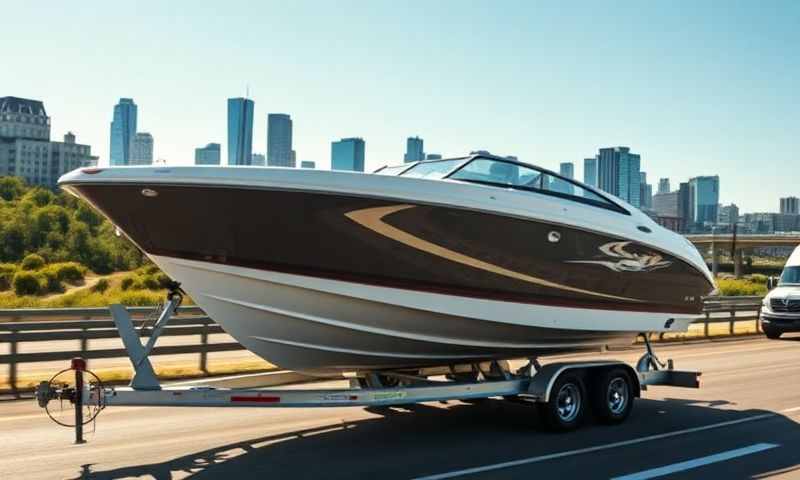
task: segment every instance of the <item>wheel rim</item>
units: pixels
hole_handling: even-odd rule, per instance
[[[620,377],[615,377],[609,384],[607,392],[607,405],[610,412],[616,415],[623,413],[628,404],[628,386],[626,380]]]
[[[569,383],[562,386],[558,392],[556,400],[556,408],[559,419],[564,422],[571,422],[577,417],[581,407],[581,401],[580,392],[578,388],[575,384]]]

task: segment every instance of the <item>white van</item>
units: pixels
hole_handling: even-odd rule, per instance
[[[764,332],[768,338],[776,339],[786,332],[800,332],[800,245],[793,252],[785,265],[781,275],[774,286],[763,299],[761,314],[761,319]]]

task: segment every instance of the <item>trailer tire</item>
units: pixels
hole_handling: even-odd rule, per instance
[[[629,416],[633,406],[634,396],[634,387],[630,375],[624,368],[613,368],[604,371],[597,376],[591,388],[591,404],[596,417],[600,422],[608,424],[620,424]]]
[[[781,336],[783,332],[777,329],[775,329],[768,327],[762,327],[764,333],[768,339],[779,339]]]
[[[537,404],[540,417],[545,427],[552,431],[567,431],[576,429],[582,423],[586,402],[586,390],[581,376],[568,370],[557,377],[551,390],[548,402]]]

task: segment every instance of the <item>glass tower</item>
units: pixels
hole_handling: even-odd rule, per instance
[[[424,151],[424,142],[422,138],[416,137],[409,137],[407,140],[406,152],[404,156],[404,162],[411,162],[425,160],[426,157]]]
[[[332,142],[331,153],[331,166],[332,170],[346,170],[364,172],[365,156],[365,143],[363,139],[359,138],[345,138],[338,141]]]
[[[269,114],[267,121],[268,126],[267,135],[267,165],[272,166],[295,167],[295,157],[292,148],[293,123],[290,116],[287,114],[274,113],[276,114]]]
[[[640,155],[631,153],[629,147],[613,147],[609,148],[601,148],[597,157],[597,188],[617,196],[637,208],[641,207],[641,194]]]
[[[250,165],[252,160],[252,138],[254,107],[254,101],[244,98],[230,98],[228,101],[228,165]]]
[[[719,176],[701,176],[692,178],[689,182],[690,210],[691,220],[696,224],[714,223],[717,221],[719,200]]]
[[[220,156],[221,146],[217,143],[208,143],[205,147],[197,148],[195,150],[195,165],[220,165]]]
[[[111,123],[110,134],[110,165],[130,165],[134,139],[137,131],[137,124],[138,108],[132,99],[128,98],[121,98],[118,103],[114,108],[113,119]]]
[[[597,158],[585,158],[584,161],[584,183],[593,187],[597,187]]]

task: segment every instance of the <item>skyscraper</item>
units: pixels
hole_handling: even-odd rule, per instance
[[[599,148],[597,175],[598,181],[597,185],[600,189],[617,196],[637,208],[641,207],[641,196],[640,155],[631,153],[628,147]]]
[[[780,198],[780,213],[785,214],[800,214],[800,200],[796,197],[786,197],[784,198]]]
[[[574,164],[571,162],[564,162],[559,164],[559,172],[562,176],[570,179],[574,179]],[[574,186],[567,182],[561,181],[557,181],[553,186],[556,191],[560,191],[567,194],[574,194]]]
[[[332,170],[346,170],[363,172],[365,163],[365,143],[363,139],[359,138],[344,138],[338,141],[332,142],[331,155],[331,166]]]
[[[252,160],[252,138],[254,107],[254,103],[251,99],[241,98],[228,98],[228,165],[249,165]]]
[[[292,148],[293,134],[293,123],[289,114],[278,113],[268,114],[267,122],[268,126],[267,135],[267,166],[295,167],[295,156]]]
[[[132,98],[120,98],[118,104],[114,106],[113,117],[110,130],[110,165],[130,165],[133,142],[137,131],[137,123],[138,109]]]
[[[424,145],[424,140],[418,137],[408,137],[407,140],[406,152],[404,156],[404,162],[411,162],[425,160]]]
[[[197,148],[195,150],[195,165],[220,165],[221,147],[219,143],[208,143],[205,147]]]
[[[719,195],[719,176],[701,176],[692,178],[689,180],[689,188],[691,215],[691,219],[694,224],[699,225],[716,222],[718,217]]]
[[[647,181],[646,172],[640,172],[640,201],[642,209],[652,209],[652,186]]]
[[[597,187],[597,163],[598,161],[596,157],[592,158],[588,158],[584,159],[584,183],[593,187]]]
[[[315,169],[315,162],[313,161],[309,161],[305,160],[307,161],[301,161],[301,163],[300,167],[303,168],[311,169]]]
[[[134,138],[132,146],[130,164],[133,165],[149,165],[153,163],[153,138],[151,134],[146,132],[137,132]]]
[[[659,194],[668,193],[670,192],[670,183],[669,178],[661,178],[659,181],[658,189],[657,193]]]
[[[441,154],[429,153],[430,154],[426,154],[426,160],[435,160],[442,159],[442,155]]]
[[[265,154],[253,153],[251,159],[251,165],[254,166],[265,166]]]

